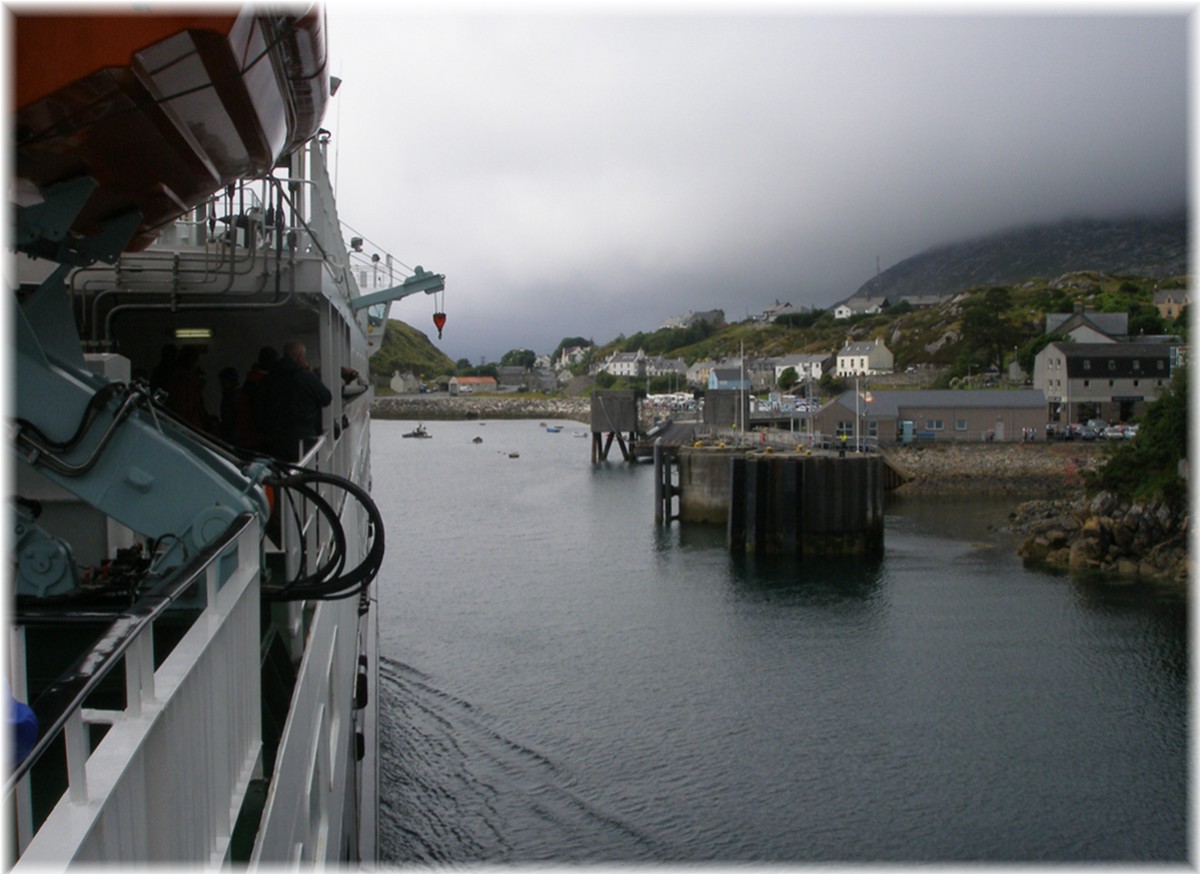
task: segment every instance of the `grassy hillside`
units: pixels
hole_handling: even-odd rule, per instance
[[[410,371],[419,377],[426,378],[444,374],[454,374],[455,363],[431,343],[427,335],[402,321],[389,319],[381,347],[370,360],[370,371],[372,376],[390,377],[396,372]]]
[[[1161,280],[1132,276],[1111,276],[1094,272],[1077,272],[1051,279],[1036,278],[1005,286],[982,286],[966,289],[931,308],[916,310],[903,305],[883,313],[836,321],[830,313],[804,314],[789,324],[738,323],[706,334],[703,338],[684,337],[680,329],[667,329],[618,338],[596,350],[594,360],[601,360],[614,351],[635,351],[642,347],[647,353],[682,358],[688,363],[716,357],[736,357],[742,347],[748,355],[773,357],[787,354],[835,351],[848,342],[881,338],[894,353],[897,370],[924,364],[976,370],[990,363],[981,344],[987,342],[1004,349],[1006,363],[1020,348],[1042,336],[1046,313],[1071,312],[1077,300],[1091,310],[1129,313],[1130,333],[1186,332],[1185,324],[1162,324],[1152,303],[1155,287],[1186,287],[1185,279]]]

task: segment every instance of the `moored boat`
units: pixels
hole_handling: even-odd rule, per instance
[[[16,460],[9,680],[12,696],[36,725],[7,780],[13,868],[89,864],[371,864],[377,857],[377,600],[372,585],[385,549],[384,524],[370,497],[368,358],[381,340],[389,301],[443,288],[443,277],[418,268],[406,277],[372,269],[371,254],[346,244],[325,163],[329,137],[319,126],[331,94],[323,13],[310,9],[211,15],[14,13],[14,179],[15,373],[13,447]],[[311,415],[283,409],[304,422],[301,431],[254,413],[297,382],[324,388]],[[263,349],[280,354],[292,370],[275,363],[255,394],[250,375]]]

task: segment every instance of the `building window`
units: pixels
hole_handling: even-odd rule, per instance
[[[957,419],[955,423],[955,427],[956,431],[962,432],[967,430],[967,421],[964,419]]]
[[[1157,362],[1157,369],[1161,371],[1165,369],[1165,362],[1161,360],[1160,360],[1158,361]]]
[[[1140,370],[1140,360],[1134,359],[1132,363],[1133,370]]]
[[[838,421],[836,427],[836,434],[839,438],[852,436],[854,432],[854,423],[851,421]]]
[[[1108,366],[1109,370],[1114,370],[1115,368],[1115,360],[1110,359],[1108,362]]]
[[[1140,380],[1136,379],[1133,380],[1133,385],[1135,388],[1140,386]]]
[[[1090,387],[1090,380],[1084,380],[1083,383],[1083,387],[1086,388]]]
[[[944,424],[942,419],[931,419],[925,421],[925,430],[930,431],[939,431],[944,430]]]
[[[1084,360],[1083,363],[1083,369],[1086,370],[1090,370],[1090,360]]]

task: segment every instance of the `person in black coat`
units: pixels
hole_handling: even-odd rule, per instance
[[[321,433],[321,410],[332,402],[332,394],[306,362],[306,347],[301,341],[291,340],[283,346],[283,355],[261,381],[256,393],[259,409],[257,420],[260,430],[265,436],[265,447],[274,457],[287,461],[298,461],[302,443],[306,449]]]

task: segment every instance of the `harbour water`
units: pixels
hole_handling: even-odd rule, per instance
[[[721,528],[653,524],[652,470],[617,461],[593,467],[579,422],[551,434],[535,420],[429,423],[432,440],[402,439],[414,422],[373,421],[373,490],[387,521],[388,553],[381,577],[382,859],[383,863],[685,863],[1185,861],[1189,858],[1187,604],[1149,586],[1078,580],[1023,568],[1003,527],[1010,506],[977,498],[915,498],[888,502],[883,559],[798,564],[731,556]]]

